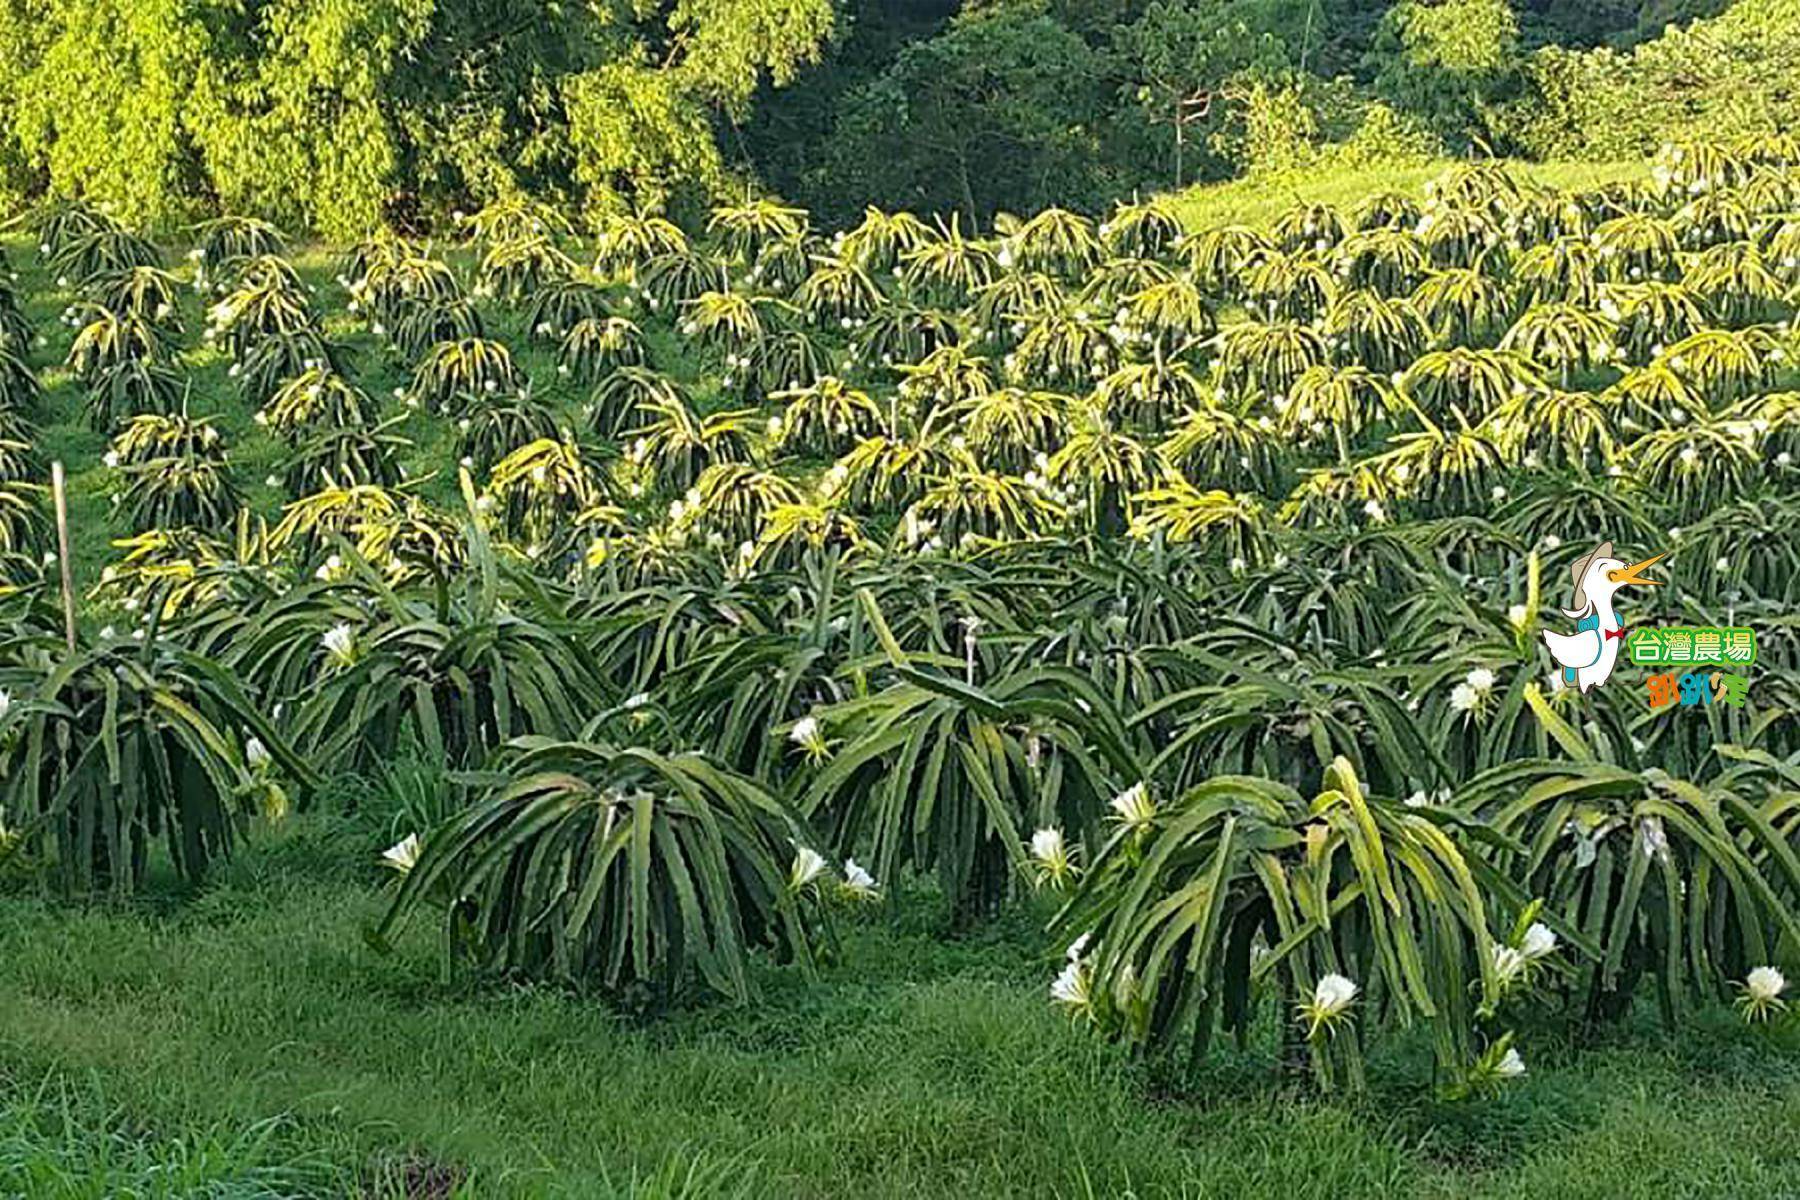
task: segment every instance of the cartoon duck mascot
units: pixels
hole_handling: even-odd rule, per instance
[[[1561,666],[1564,686],[1577,687],[1582,693],[1605,682],[1613,670],[1626,633],[1613,608],[1615,591],[1628,584],[1657,585],[1660,581],[1643,577],[1642,572],[1664,556],[1658,555],[1629,566],[1613,556],[1612,543],[1605,542],[1572,566],[1574,591],[1572,607],[1563,610],[1568,617],[1577,619],[1576,633],[1566,635],[1544,630],[1543,638],[1556,662]]]

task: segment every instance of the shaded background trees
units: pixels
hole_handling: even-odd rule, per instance
[[[1650,123],[1633,119],[1622,137],[1607,128],[1618,113],[1644,103],[1675,71],[1663,61],[1692,36],[1666,25],[1716,18],[1724,0],[988,0],[986,3],[905,5],[892,0],[851,0],[819,64],[788,90],[765,88],[739,140],[763,181],[836,221],[859,214],[865,204],[955,211],[984,218],[1052,203],[1092,209],[1103,198],[1282,167],[1295,140],[1330,144],[1360,137],[1381,151],[1620,157],[1654,150]],[[1694,37],[1800,41],[1800,19],[1789,0],[1742,0]],[[1766,69],[1736,90],[1711,67],[1706,98],[1722,104],[1741,87],[1775,97],[1800,74],[1766,68],[1778,52],[1742,47],[1727,57],[1755,57]],[[1773,127],[1776,114],[1760,111],[1743,126]],[[1179,129],[1177,106],[1202,94]]]

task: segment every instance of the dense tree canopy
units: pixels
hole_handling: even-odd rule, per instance
[[[370,229],[385,218],[404,223],[419,200],[435,203],[479,202],[520,189],[564,194],[600,208],[637,200],[662,201],[676,188],[715,188],[726,174],[711,128],[716,116],[742,119],[760,81],[787,84],[817,53],[834,21],[830,0],[675,0],[671,3],[574,6],[551,0],[279,0],[233,7],[168,0],[10,0],[0,7],[0,100],[6,190],[16,195],[44,190],[109,202],[128,220],[166,220],[212,203],[343,234]]]
[[[1598,80],[1655,60],[1667,25],[1716,16],[1723,0],[1602,0],[1578,5],[1541,0],[1169,0],[981,0],[929,21],[944,5],[910,6],[887,0],[851,0],[841,36],[793,90],[765,93],[744,136],[760,174],[770,186],[834,219],[850,219],[870,203],[981,211],[1024,210],[1050,201],[1092,208],[1096,198],[1316,159],[1297,150],[1345,139],[1417,147],[1422,133],[1453,153],[1480,142],[1496,152],[1534,152],[1552,144],[1555,118],[1526,131],[1544,103],[1574,89],[1576,104],[1598,104]],[[962,188],[962,161],[983,145],[983,177]],[[1633,138],[1626,154],[1654,149]],[[1060,71],[1054,82],[1030,74]]]
[[[903,48],[888,71],[849,94],[841,108],[822,174],[829,179],[862,174],[872,193],[903,199],[913,207],[962,210],[976,221],[1009,204],[1041,207],[1073,192],[1090,205],[1105,194],[1104,156],[1097,126],[1106,105],[1106,68],[1101,56],[1077,35],[1042,12],[1011,6],[970,12],[940,36]]]
[[[1582,54],[1551,45],[1536,51],[1529,65],[1529,88],[1504,115],[1503,133],[1523,152],[1543,156],[1620,157],[1649,152],[1664,142],[1698,136],[1726,136],[1789,131],[1800,116],[1800,4],[1795,0],[1739,0],[1716,19],[1673,26],[1625,52],[1606,45]]]
[[[1320,149],[1351,140],[1363,148],[1606,157],[1647,153],[1660,135],[1699,124],[1744,133],[1781,127],[1799,74],[1800,4],[1784,0],[1614,0],[1577,5],[1532,0],[772,0],[422,0],[0,0],[0,207],[45,194],[104,202],[129,223],[166,223],[219,210],[249,212],[340,236],[382,224],[430,230],[501,195],[531,194],[570,212],[675,207],[737,193],[743,179],[807,206],[826,223],[854,222],[868,204],[962,213],[966,220],[1057,204],[1094,211],[1137,190],[1320,162]]]
[[[1483,112],[1516,79],[1520,66],[1518,21],[1507,0],[1404,0],[1387,11],[1377,42],[1375,56],[1381,67],[1376,86],[1389,98],[1426,119],[1449,138],[1456,139],[1484,127]]]

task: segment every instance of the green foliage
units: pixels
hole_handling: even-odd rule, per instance
[[[74,467],[75,566],[100,622],[228,671],[317,767],[425,758],[462,773],[440,806],[413,805],[424,844],[517,784],[500,859],[473,849],[429,891],[457,951],[506,974],[594,982],[626,1005],[673,999],[704,973],[651,957],[611,976],[617,921],[598,947],[556,937],[563,851],[605,821],[610,764],[574,791],[506,766],[539,740],[701,761],[805,813],[832,861],[859,857],[896,891],[930,874],[957,924],[1000,919],[1009,900],[1105,874],[1128,894],[1148,876],[1110,824],[1146,831],[1226,776],[1280,808],[1278,863],[1295,888],[1287,932],[1271,913],[1238,926],[1263,976],[1214,975],[1206,956],[1154,968],[1207,994],[1166,993],[1134,1028],[1123,981],[1154,973],[1138,956],[1095,993],[1095,965],[1081,959],[1057,993],[1150,1044],[1191,1043],[1209,996],[1242,1008],[1207,1027],[1312,1046],[1323,1082],[1356,1082],[1363,1058],[1410,1020],[1434,1041],[1445,1096],[1513,1090],[1511,1050],[1539,1051],[1527,1018],[1549,1006],[1612,1020],[1642,975],[1670,978],[1671,1009],[1731,992],[1754,966],[1789,967],[1786,762],[1800,743],[1785,530],[1800,426],[1793,365],[1790,146],[1702,145],[1663,154],[1667,184],[1553,194],[1489,162],[1459,163],[1423,192],[1289,202],[1269,222],[1183,235],[1157,201],[1128,205],[1103,224],[1069,207],[995,219],[992,231],[879,213],[842,239],[810,236],[800,215],[757,201],[721,206],[708,233],[643,214],[606,220],[589,277],[570,233],[522,194],[466,220],[473,244],[439,258],[390,234],[367,240],[326,287],[315,251],[274,258],[261,230],[228,233],[265,252],[215,265],[101,270],[54,349],[29,336],[27,367],[79,346],[96,422],[128,416],[103,467],[87,462],[70,378],[0,418],[0,578],[30,588],[46,573],[42,462],[52,449]],[[1537,633],[1555,602],[1540,581],[1599,540],[1673,551],[1667,588],[1628,610],[1634,622],[1752,622],[1762,651],[1750,699],[1696,713],[1645,712],[1629,685],[1543,700]],[[1672,793],[1707,824],[1670,833],[1673,882],[1648,880],[1628,906],[1629,861],[1599,902],[1572,842],[1530,865],[1544,830],[1503,815],[1521,763],[1639,826]],[[43,262],[117,228],[73,204],[42,215],[19,311],[56,310]],[[841,883],[803,854],[793,904],[810,917],[875,886],[846,864]],[[1190,900],[1211,847],[1188,845],[1150,885]],[[463,295],[458,276],[476,257],[543,239]],[[198,303],[211,304],[231,363],[182,332]],[[178,361],[216,418],[191,418],[162,363]],[[461,458],[467,527],[439,508]],[[792,850],[773,842],[756,867],[785,877]],[[15,866],[49,861],[45,825]],[[277,780],[245,750],[255,797]],[[1324,772],[1339,800],[1300,802]],[[443,329],[416,359],[394,344]],[[465,869],[489,898],[453,890]],[[1670,893],[1684,941],[1671,957]]]
[[[325,368],[315,366],[292,377],[275,391],[266,407],[258,411],[254,418],[257,422],[291,439],[299,439],[316,426],[339,427],[362,425],[374,412],[371,399],[348,379]]]
[[[397,420],[378,426],[352,426],[324,427],[301,438],[280,479],[289,494],[304,495],[317,488],[337,485],[395,487],[405,480],[399,454],[413,445],[410,441],[390,430]]]
[[[1319,1080],[1362,1086],[1364,1049],[1376,1020],[1428,1023],[1439,1068],[1455,1075],[1473,1061],[1476,1010],[1493,1006],[1501,991],[1490,954],[1489,901],[1455,822],[1366,795],[1349,762],[1339,758],[1327,770],[1323,790],[1311,801],[1266,780],[1224,776],[1202,783],[1164,807],[1145,794],[1107,839],[1080,891],[1059,919],[1060,929],[1088,935],[1071,955],[1068,979],[1080,989],[1063,1000],[1102,1026],[1156,1049],[1203,1055],[1217,1029],[1245,1038],[1262,988],[1278,988],[1282,1009],[1298,1013],[1312,1062]],[[1328,977],[1348,978],[1371,999],[1320,1005]]]
[[[532,559],[550,551],[552,559],[569,529],[572,518],[592,508],[601,497],[601,482],[591,461],[584,458],[579,445],[561,438],[541,437],[508,453],[492,466],[486,496],[495,504],[502,529],[525,546],[525,554]]]
[[[1794,50],[1800,35],[1800,23],[1785,0],[1739,0],[1711,19],[1656,26],[1660,35],[1625,52],[1604,45],[1587,51],[1546,45],[1529,60],[1529,91],[1506,109],[1501,126],[1504,134],[1535,155],[1611,158],[1647,155],[1666,143],[1767,136],[1791,129],[1794,118]]]
[[[0,409],[7,413],[27,413],[35,404],[42,390],[36,375],[29,366],[23,353],[0,346]]]
[[[679,4],[621,14],[535,1],[519,12],[475,0],[381,0],[369,5],[330,0],[283,0],[235,15],[128,0],[17,6],[0,16],[0,145],[0,199],[41,192],[102,200],[129,223],[173,223],[209,204],[339,236],[363,235],[388,221],[415,222],[420,201],[442,212],[466,194],[493,201],[529,188],[584,195],[595,209],[617,206],[623,196],[656,203],[678,188],[722,186],[725,174],[709,117],[715,105],[741,116],[760,83],[789,84],[831,31],[834,11],[824,0],[737,0],[721,5]]]
[[[207,419],[190,419],[183,415],[142,414],[131,419],[113,442],[109,461],[118,467],[126,487],[116,498],[136,531],[189,526],[220,527],[231,523],[242,501],[228,463],[224,441],[214,425]]]
[[[532,236],[496,242],[484,254],[478,269],[477,294],[514,302],[537,293],[550,285],[570,283],[576,265],[547,234],[537,234]]]
[[[803,830],[795,817],[761,786],[694,753],[667,755],[636,747],[530,738],[516,742],[491,794],[431,833],[401,883],[377,936],[385,937],[421,904],[447,902],[446,967],[465,954],[480,967],[520,975],[591,981],[639,1007],[668,1005],[693,982],[737,1001],[750,998],[750,952],[766,945],[785,957],[810,961],[802,893],[814,887],[786,865]]]
[[[980,1159],[986,1190],[1023,1194],[1214,1194],[1451,1195],[1477,1200],[1532,1194],[1642,1200],[1735,1187],[1778,1195],[1788,1162],[1781,1141],[1800,1071],[1783,1025],[1748,1036],[1712,1012],[1677,1039],[1639,1026],[1576,1045],[1519,1037],[1530,1073],[1498,1098],[1448,1106],[1376,1068],[1366,1105],[1324,1102],[1297,1089],[1260,1088],[1267,1074],[1227,1053],[1190,1088],[1169,1087],[1057,1017],[1046,1003],[1038,922],[1009,921],[977,938],[943,939],[914,919],[844,921],[842,963],[821,967],[822,987],[805,987],[792,971],[767,972],[757,1004],[682,1008],[653,1023],[619,1020],[579,993],[502,987],[446,996],[431,977],[432,932],[414,920],[391,959],[371,959],[360,939],[382,871],[370,863],[383,845],[360,819],[307,815],[231,872],[190,919],[148,921],[136,907],[9,903],[0,917],[0,1030],[20,1060],[0,1089],[0,1191],[45,1200],[91,1200],[98,1185],[119,1194],[215,1200],[267,1195],[399,1198],[428,1180],[459,1200],[513,1200],[541,1189],[570,1195],[735,1200],[776,1193],[948,1195]],[[103,1028],[126,1004],[161,1037],[122,1038],[103,1072],[91,1071],[66,1031]],[[287,1072],[257,1071],[273,1044],[314,1065],[310,1088],[337,1097],[321,1116],[261,1124],[305,1100]],[[821,1155],[818,1145],[851,1143],[876,1115],[867,1089],[879,1078],[883,1135],[912,1149],[888,1155]],[[537,1139],[464,1139],[470,1128],[539,1128]],[[416,1066],[434,1048],[445,1055],[433,1087],[419,1087]],[[613,1136],[567,1127],[566,1113],[583,1105]],[[945,1109],[984,1116],[947,1139]],[[745,1154],[735,1131],[756,1127],[757,1149]],[[1421,1154],[1422,1139],[1453,1153]]]
[[[485,338],[485,327],[479,311],[468,299],[444,299],[407,300],[400,307],[398,320],[390,332],[378,323],[375,333],[391,332],[395,350],[415,362],[440,343],[465,341]]]
[[[1490,110],[1515,86],[1520,64],[1518,21],[1508,0],[1403,0],[1385,13],[1375,49],[1379,73],[1375,84],[1385,98],[1425,118],[1442,137],[1459,140],[1486,124]]]
[[[437,343],[414,368],[410,396],[435,410],[458,411],[478,397],[512,391],[524,383],[509,348],[503,343],[478,336]]]
[[[172,414],[178,410],[183,395],[184,379],[169,367],[131,357],[100,371],[89,385],[86,412],[88,424],[96,433],[111,434],[120,418],[144,414]]]
[[[798,391],[773,393],[771,399],[784,406],[780,419],[780,444],[806,452],[831,455],[843,452],[851,444],[880,426],[883,420],[881,410],[867,394],[846,384],[839,377],[829,375]]]
[[[518,447],[544,439],[555,439],[560,433],[557,414],[551,406],[527,393],[496,399],[485,399],[458,422],[458,461],[467,460],[474,470],[485,471]]]
[[[1791,823],[1792,795],[1775,795],[1759,804],[1736,783],[1707,787],[1657,771],[1635,772],[1609,764],[1578,760],[1572,763],[1519,763],[1495,768],[1471,781],[1462,801],[1520,850],[1515,860],[1501,859],[1531,894],[1545,896],[1550,910],[1600,951],[1568,983],[1592,1017],[1616,1015],[1628,1006],[1640,980],[1650,980],[1668,1020],[1684,1014],[1693,1004],[1724,995],[1727,982],[1772,959],[1779,945],[1800,937],[1789,900],[1800,881],[1800,864],[1783,832]]]
[[[195,243],[189,254],[202,272],[231,270],[239,260],[280,255],[286,247],[286,238],[278,228],[269,222],[253,217],[226,215],[199,223],[190,231]]]
[[[64,654],[57,634],[29,620],[8,625],[0,664],[9,685],[9,705],[0,719],[5,761],[4,807],[10,823],[31,845],[43,847],[62,890],[73,895],[102,890],[126,895],[142,881],[152,841],[161,840],[175,868],[191,881],[201,878],[212,860],[227,852],[251,815],[281,818],[289,800],[268,772],[251,769],[244,750],[253,736],[296,780],[310,780],[311,774],[247,700],[229,673],[205,658],[172,650],[152,635],[141,643],[115,639]]]
[[[117,1194],[164,1195],[174,1186],[191,1196],[302,1195],[346,1185],[347,1176],[327,1166],[313,1154],[283,1144],[292,1134],[288,1122],[224,1120],[183,1129],[172,1135],[146,1131],[107,1102],[96,1085],[46,1075],[39,1081],[8,1080],[0,1097],[0,1187],[10,1192],[75,1200],[102,1186]]]
[[[1199,95],[1278,71],[1290,64],[1289,40],[1296,40],[1292,28],[1270,29],[1258,3],[1197,4],[1152,0],[1137,20],[1120,27],[1116,48],[1139,83],[1135,97],[1144,121],[1158,131],[1153,142],[1159,157],[1170,164],[1169,176],[1176,187],[1223,164],[1206,162],[1213,139],[1227,120],[1225,105],[1207,104],[1203,112],[1183,103]]]
[[[524,729],[551,731],[577,727],[582,701],[591,702],[597,688],[577,651],[540,621],[504,610],[492,593],[457,598],[441,616],[420,605],[391,598],[377,620],[353,629],[355,660],[329,671],[300,731],[320,747],[342,745],[353,762],[376,762],[409,743],[449,762],[479,760],[482,752]]]
[[[891,878],[903,867],[935,872],[964,923],[992,916],[1012,889],[1030,831],[1047,827],[1084,828],[1095,821],[1115,779],[1133,769],[1124,731],[1100,694],[1076,674],[1051,668],[1019,671],[976,685],[896,662],[897,681],[880,692],[823,709],[814,717],[816,744],[798,736],[792,753],[818,759],[817,773],[805,789],[804,810],[831,831],[835,844],[869,856],[877,878]],[[965,618],[970,660],[974,662],[980,622]]]
[[[579,279],[560,279],[555,282],[528,288],[529,301],[525,313],[525,324],[535,338],[551,340],[572,336],[576,328],[584,323],[604,325],[607,319],[605,293],[595,285]]]
[[[1032,5],[977,7],[958,17],[943,35],[905,46],[884,72],[844,97],[820,172],[810,190],[822,200],[837,191],[845,212],[825,211],[828,218],[860,213],[865,204],[905,196],[908,203],[939,211],[959,211],[971,223],[985,219],[1001,208],[1041,208],[1056,200],[1091,206],[1105,193],[1107,181],[1097,136],[1106,98],[1106,67],[1103,56],[1072,31]]]
[[[1687,33],[1678,23],[1715,6],[1611,0],[1577,6],[1461,0],[1390,5],[1367,0],[1163,0],[1111,9],[1089,3],[895,6],[858,0],[838,12],[824,0],[738,0],[615,12],[538,0],[509,8],[489,0],[281,0],[235,16],[129,0],[43,2],[0,16],[0,204],[41,196],[84,197],[129,224],[168,225],[215,210],[249,215],[199,227],[208,267],[280,245],[266,221],[350,238],[387,226],[412,232],[475,233],[485,248],[567,232],[556,212],[597,216],[780,203],[743,199],[745,167],[777,196],[804,201],[830,225],[852,225],[870,204],[976,217],[1060,205],[1093,211],[1136,190],[1321,162],[1355,166],[1412,159],[1438,141],[1574,148],[1611,157],[1655,146],[1660,130],[1745,132],[1784,127],[1783,52],[1793,24],[1777,0],[1750,0]],[[768,226],[731,237],[734,257],[798,244],[796,228]],[[1694,78],[1702,114],[1681,109]],[[1522,47],[1541,47],[1524,83]]]

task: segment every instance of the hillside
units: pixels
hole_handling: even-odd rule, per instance
[[[1457,164],[1447,159],[1418,164],[1369,166],[1348,169],[1336,166],[1275,176],[1196,185],[1169,197],[1185,228],[1199,232],[1215,226],[1237,223],[1265,229],[1282,214],[1301,205],[1321,204],[1347,210],[1369,195],[1391,192],[1422,202],[1427,185]],[[1504,164],[1508,173],[1542,187],[1563,191],[1589,191],[1612,183],[1641,181],[1649,176],[1648,164],[1640,160],[1611,163],[1543,163],[1511,162]]]

